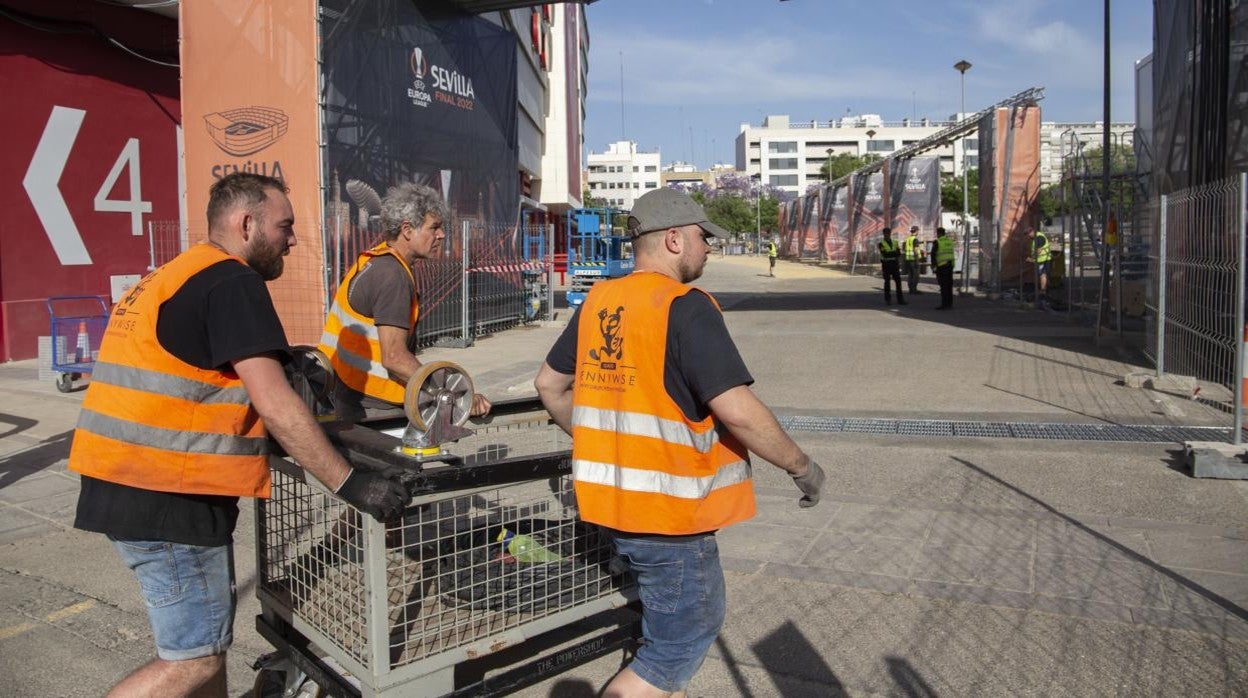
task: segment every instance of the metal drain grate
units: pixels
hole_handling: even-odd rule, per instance
[[[1023,422],[975,422],[967,421],[847,418],[801,415],[778,417],[781,425],[787,430],[830,433],[894,434],[912,436],[952,436],[1080,441],[1183,443],[1187,441],[1229,441],[1230,427],[1043,423]]]

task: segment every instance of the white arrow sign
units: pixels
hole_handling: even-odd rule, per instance
[[[59,180],[85,115],[83,110],[54,106],[23,181],[23,185],[52,245],[62,265],[91,265],[92,261],[59,189]]]

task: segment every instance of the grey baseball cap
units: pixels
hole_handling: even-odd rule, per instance
[[[677,227],[696,224],[706,232],[720,238],[727,239],[729,235],[727,231],[709,221],[703,207],[686,194],[667,187],[663,187],[646,193],[637,199],[634,204],[628,219],[628,231],[633,238],[646,233]]]

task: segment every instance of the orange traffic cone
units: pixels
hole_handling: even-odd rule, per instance
[[[76,355],[76,362],[81,363],[91,360],[91,352],[88,334],[85,321],[80,320],[77,336],[75,353]]]

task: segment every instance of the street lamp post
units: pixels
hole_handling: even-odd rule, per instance
[[[757,175],[751,175],[752,180],[757,178],[757,185],[755,189],[756,201],[756,254],[761,253],[761,191],[762,187],[761,182],[761,173]]]
[[[832,155],[834,151],[831,147],[826,149],[827,157],[827,164],[826,181],[830,184],[832,180]]]
[[[969,293],[969,251],[970,247],[969,224],[969,200],[966,138],[964,134],[961,139],[962,151],[962,158],[961,162],[963,190],[963,214],[964,242],[962,271],[963,281],[963,293]],[[971,68],[972,64],[965,60],[960,60],[953,67],[960,72],[961,92],[960,121],[965,115],[965,72]]]

